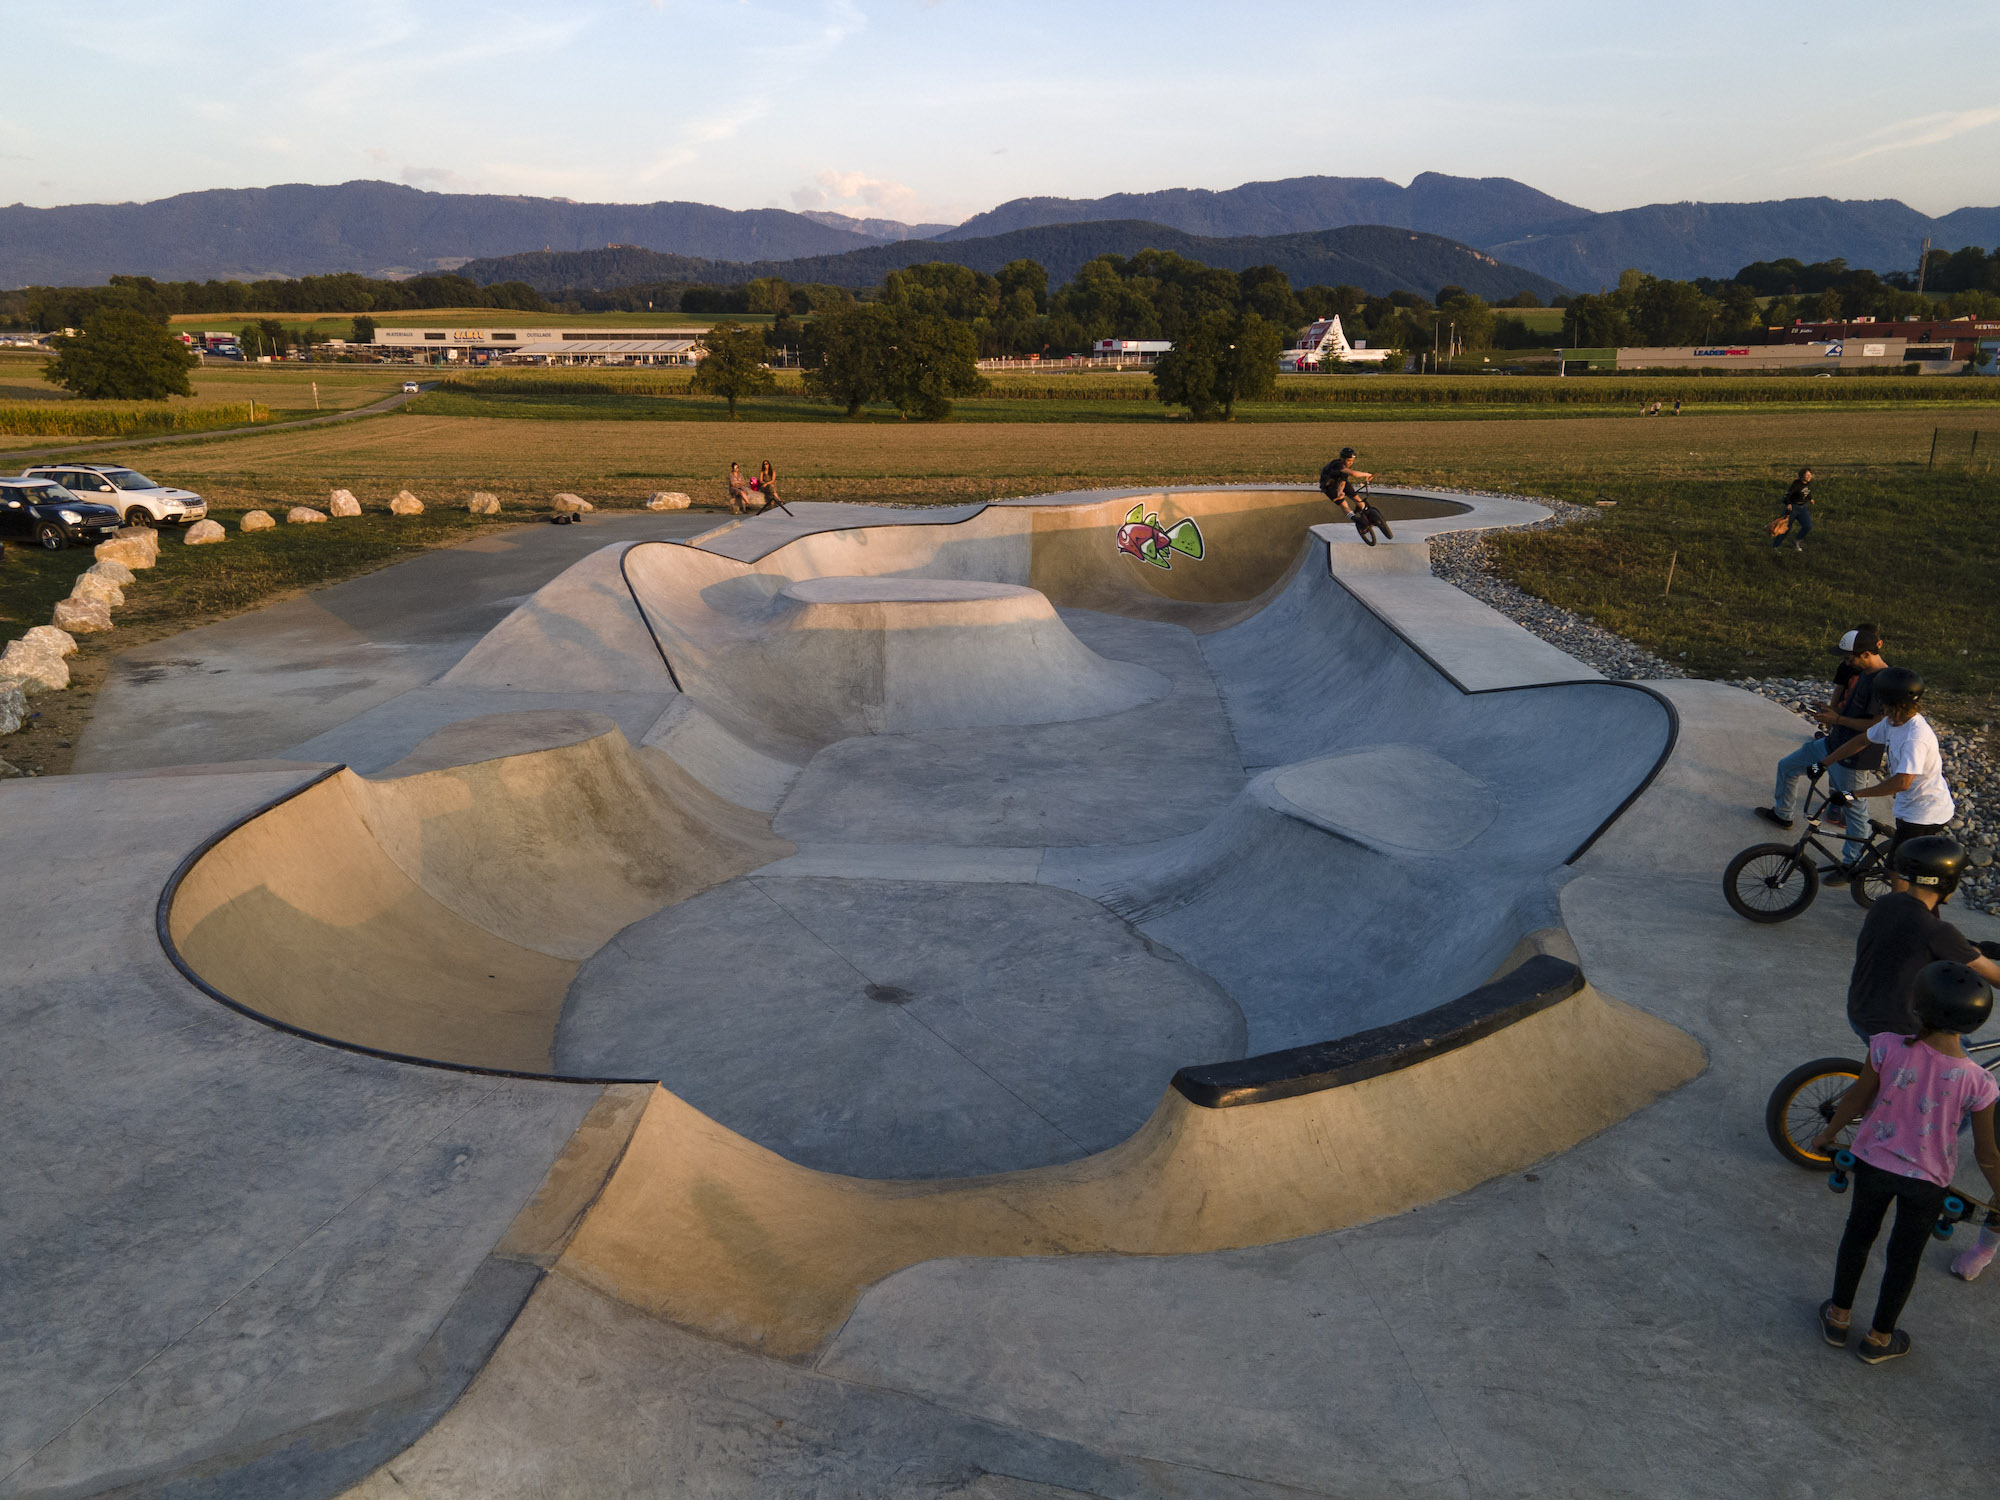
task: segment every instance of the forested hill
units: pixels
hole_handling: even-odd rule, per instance
[[[559,199],[434,193],[386,182],[356,181],[334,186],[294,185],[189,193],[145,203],[0,208],[0,286],[100,283],[113,274],[148,275],[161,280],[254,279],[350,272],[376,275],[448,270],[468,257],[508,254],[535,245],[566,248],[612,244],[667,245],[686,255],[737,259],[780,258],[842,251],[876,242],[877,238],[779,209],[735,211],[696,203],[588,204]]]
[[[979,239],[911,241],[834,255],[735,263],[625,250],[513,255],[470,262],[459,273],[482,284],[521,280],[546,295],[577,289],[603,289],[660,282],[738,283],[762,276],[856,288],[874,286],[890,271],[929,261],[946,261],[993,274],[1013,260],[1034,260],[1047,270],[1052,285],[1069,281],[1084,263],[1106,253],[1127,256],[1149,248],[1175,253],[1200,263],[1233,270],[1274,264],[1296,285],[1347,283],[1376,296],[1403,289],[1429,298],[1446,285],[1456,285],[1491,302],[1527,290],[1546,300],[1564,292],[1562,284],[1439,236],[1383,226],[1353,226],[1327,231],[1269,236],[1205,237],[1142,221],[1095,221],[1030,228]]]

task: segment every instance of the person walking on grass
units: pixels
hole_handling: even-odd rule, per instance
[[[1894,871],[1897,848],[1912,839],[1944,832],[1955,815],[1955,803],[1944,776],[1940,748],[1934,731],[1919,710],[1925,689],[1921,676],[1906,667],[1883,667],[1870,681],[1870,696],[1883,717],[1864,732],[1842,742],[1818,759],[1821,766],[1853,757],[1872,744],[1886,747],[1884,778],[1870,785],[1855,788],[1847,796],[1864,799],[1893,797],[1894,832],[1883,861]],[[1845,806],[1838,793],[1833,801]]]
[[[1911,1337],[1897,1326],[1958,1165],[1958,1132],[1966,1119],[1971,1122],[1975,1158],[1993,1193],[2000,1197],[2000,1150],[1994,1139],[1994,1107],[2000,1088],[1985,1070],[1967,1059],[1961,1037],[1979,1028],[1992,1013],[1992,993],[1987,983],[1963,964],[1938,961],[1917,975],[1914,998],[1915,1035],[1889,1030],[1873,1035],[1860,1077],[1841,1098],[1828,1125],[1813,1142],[1814,1149],[1830,1153],[1841,1130],[1860,1120],[1853,1146],[1853,1202],[1837,1255],[1833,1293],[1818,1309],[1818,1325],[1827,1344],[1846,1347],[1858,1287],[1890,1202],[1896,1203],[1896,1214],[1870,1330],[1855,1350],[1871,1366],[1909,1353]]]
[[[1829,701],[1813,714],[1823,730],[1779,762],[1772,805],[1753,809],[1757,816],[1787,831],[1793,827],[1793,804],[1798,782],[1833,745],[1871,728],[1883,717],[1873,698],[1873,676],[1886,667],[1879,630],[1870,622],[1845,633],[1835,648],[1843,657],[1834,674],[1834,691]],[[1884,763],[1884,747],[1872,744],[1852,756],[1835,761],[1829,766],[1830,791],[1848,796],[1844,811],[1847,839],[1842,852],[1842,866],[1825,878],[1828,885],[1847,884],[1850,869],[1865,851],[1869,819],[1865,803],[1852,797],[1861,771],[1879,773]]]
[[[1813,473],[1809,468],[1802,468],[1788,490],[1781,507],[1781,513],[1787,525],[1773,536],[1771,546],[1775,551],[1789,538],[1795,551],[1802,551],[1802,541],[1813,530],[1812,501],[1810,489]]]

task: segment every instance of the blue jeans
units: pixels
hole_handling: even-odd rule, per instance
[[[1824,740],[1815,737],[1779,762],[1771,810],[1782,819],[1792,819],[1792,804],[1798,781],[1828,748]],[[1847,838],[1842,850],[1842,861],[1851,866],[1864,852],[1869,831],[1868,813],[1864,804],[1857,799],[1850,802],[1845,811],[1845,830]],[[1827,768],[1830,787],[1834,791],[1851,792],[1858,783],[1857,772],[1837,762]]]

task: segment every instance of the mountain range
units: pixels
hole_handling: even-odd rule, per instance
[[[1594,213],[1507,178],[1468,178],[1425,172],[1403,187],[1385,179],[1317,176],[1248,183],[1226,190],[1178,189],[1086,199],[1021,197],[952,227],[779,209],[731,210],[696,203],[590,204],[555,198],[439,193],[376,181],[195,192],[143,203],[0,208],[0,288],[36,284],[95,284],[121,272],[168,279],[255,278],[348,271],[401,276],[544,248],[550,253],[625,246],[715,261],[762,263],[831,256],[935,238],[939,244],[965,244],[1062,224],[1139,221],[1208,240],[1266,239],[1364,225],[1388,226],[1448,238],[1574,290],[1595,289],[1631,266],[1665,277],[1726,276],[1751,261],[1793,256],[1807,262],[1835,258],[1880,270],[1914,268],[1922,238],[1944,249],[2000,244],[2000,208],[1963,208],[1933,219],[1895,200],[1792,199],[1754,203],[1678,203]]]
[[[1204,264],[1238,270],[1265,264],[1279,266],[1295,286],[1348,283],[1380,296],[1399,289],[1430,296],[1451,283],[1493,301],[1527,290],[1546,300],[1563,292],[1563,286],[1441,236],[1373,225],[1269,236],[1206,237],[1133,219],[1035,226],[983,237],[904,241],[830,255],[752,262],[724,262],[618,247],[590,251],[538,252],[467,262],[459,273],[483,284],[521,280],[547,295],[575,288],[601,289],[666,282],[732,284],[763,276],[859,288],[876,285],[889,271],[940,259],[993,274],[1015,259],[1033,259],[1049,273],[1051,288],[1069,280],[1086,261],[1105,254],[1131,255],[1148,248],[1175,253]]]

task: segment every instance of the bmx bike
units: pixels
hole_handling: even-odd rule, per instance
[[[1353,496],[1356,506],[1351,518],[1355,527],[1363,542],[1370,547],[1377,545],[1376,530],[1384,537],[1393,540],[1393,532],[1379,510],[1372,502],[1368,485],[1364,483],[1357,495]]]
[[[1802,807],[1804,833],[1794,844],[1764,843],[1741,850],[1727,865],[1722,883],[1728,904],[1748,921],[1767,924],[1785,921],[1803,912],[1816,898],[1824,875],[1842,867],[1837,851],[1822,843],[1818,820],[1831,799],[1821,786],[1824,770],[1814,768]],[[1886,860],[1894,829],[1871,817],[1864,850],[1849,870],[1849,891],[1857,904],[1867,909],[1894,888]],[[1846,833],[1824,836],[1835,842],[1846,842]]]
[[[1832,1118],[1838,1100],[1861,1075],[1862,1062],[1843,1057],[1825,1057],[1800,1065],[1779,1081],[1766,1102],[1765,1121],[1768,1138],[1781,1156],[1796,1165],[1811,1168],[1826,1167],[1834,1155],[1815,1151],[1810,1144]],[[1990,1072],[2000,1076],[2000,1040],[1966,1045],[1966,1054]],[[1982,941],[1977,945],[1984,956],[2000,961],[2000,942]],[[1852,1126],[1835,1139],[1836,1152],[1852,1144]]]

